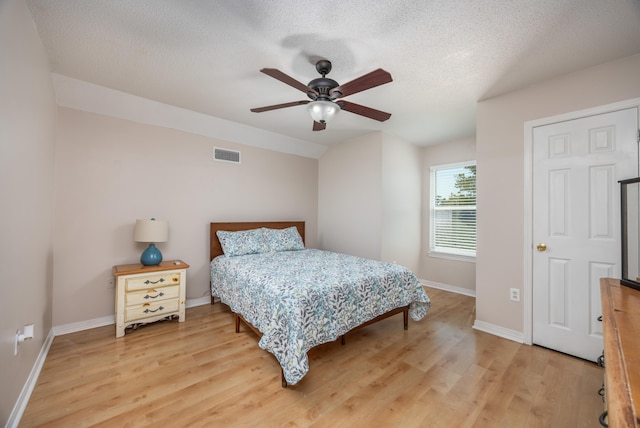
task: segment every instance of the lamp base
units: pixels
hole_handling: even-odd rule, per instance
[[[140,261],[142,265],[147,266],[154,266],[159,265],[162,261],[162,255],[159,249],[158,250],[153,242],[145,250],[141,255]]]

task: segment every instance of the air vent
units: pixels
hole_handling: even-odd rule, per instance
[[[240,163],[240,151],[235,151],[219,148],[214,148],[214,159],[220,161],[235,163]]]

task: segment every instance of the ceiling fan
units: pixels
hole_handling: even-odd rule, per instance
[[[260,71],[307,94],[310,100],[304,100],[250,109],[256,113],[306,104],[313,121],[313,131],[320,131],[326,129],[326,124],[338,111],[343,110],[379,121],[386,121],[392,114],[343,100],[336,100],[392,81],[391,74],[380,68],[342,85],[326,76],[332,70],[332,65],[329,60],[323,59],[316,62],[315,68],[322,77],[312,80],[307,86],[275,68],[264,68]]]

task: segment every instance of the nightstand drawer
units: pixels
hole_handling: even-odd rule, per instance
[[[126,294],[125,299],[125,306],[138,305],[148,303],[157,302],[169,299],[179,299],[180,289],[179,284],[174,286],[170,286],[153,288],[145,289],[147,290],[132,291]]]
[[[126,279],[126,291],[135,290],[143,290],[168,285],[179,285],[181,281],[181,273],[172,272],[170,273],[160,273],[153,275],[146,275]]]
[[[185,322],[186,300],[187,270],[190,266],[181,260],[162,261],[158,266],[145,266],[139,263],[114,266],[112,270],[116,279],[115,302],[116,337],[123,337],[127,328],[134,324],[145,324],[161,320],[171,316],[176,316],[179,322]]]
[[[150,303],[126,307],[125,312],[125,321],[129,322],[154,316],[161,316],[165,313],[169,315],[176,313],[179,308],[179,299],[170,300]]]

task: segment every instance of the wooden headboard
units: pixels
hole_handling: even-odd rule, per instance
[[[305,221],[279,221],[277,222],[238,222],[210,223],[210,261],[216,257],[223,254],[222,248],[216,233],[218,230],[227,231],[238,231],[254,229],[264,227],[274,229],[283,229],[293,226],[297,227],[299,233],[304,243],[305,241]]]

